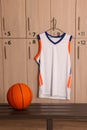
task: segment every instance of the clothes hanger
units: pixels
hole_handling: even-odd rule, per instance
[[[47,30],[46,31],[46,32],[51,31],[57,31],[63,33],[65,32],[59,28],[56,27],[57,21],[54,17],[53,17],[52,21],[51,19],[52,27]]]

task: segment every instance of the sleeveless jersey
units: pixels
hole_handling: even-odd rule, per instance
[[[65,33],[64,33],[60,36],[53,36],[49,34],[46,32],[43,33],[38,35],[39,47],[39,49],[37,55],[35,56],[35,60],[36,60],[39,66],[39,97],[42,98],[60,99],[70,99],[71,80],[71,71],[70,54],[70,44],[72,37],[72,36]]]

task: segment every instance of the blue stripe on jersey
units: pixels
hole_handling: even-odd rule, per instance
[[[64,37],[66,33],[64,33],[60,36],[53,36],[49,34],[46,32],[45,33],[46,35],[49,40],[54,44],[56,44],[60,42]],[[53,38],[61,38],[56,42],[52,41],[49,37],[49,36]]]
[[[72,39],[72,36],[71,34],[69,41],[73,40]]]
[[[38,36],[37,34],[37,39],[40,40],[41,39],[39,34]]]

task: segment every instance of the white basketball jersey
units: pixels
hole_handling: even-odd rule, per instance
[[[71,80],[71,72],[70,55],[70,43],[72,36],[65,33],[64,33],[60,36],[53,36],[49,34],[46,32],[43,33],[38,35],[39,43],[39,49],[38,53],[35,57],[35,59],[37,62],[39,66],[39,97],[42,98],[62,99],[70,99]]]

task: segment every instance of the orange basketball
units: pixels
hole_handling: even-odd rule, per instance
[[[7,93],[7,99],[8,103],[14,108],[17,109],[21,110],[19,109],[24,109],[28,107],[31,103],[32,99],[32,92],[30,88],[30,86],[29,88],[26,84],[22,83],[18,83],[16,84],[15,84],[11,87],[9,89]]]

